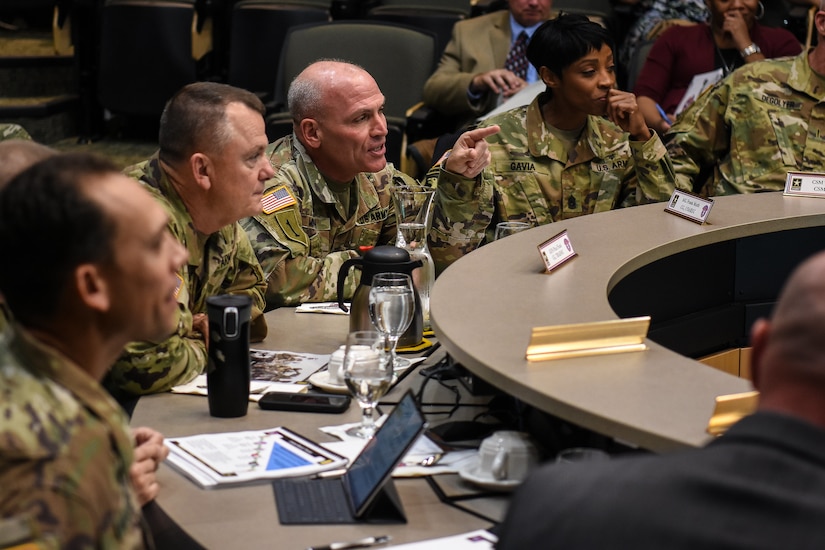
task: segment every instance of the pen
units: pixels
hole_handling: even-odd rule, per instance
[[[309,547],[307,550],[345,550],[361,548],[366,548],[385,543],[390,541],[391,537],[387,534],[382,536],[374,537],[368,537],[350,542],[334,542],[327,545]]]
[[[657,110],[664,120],[670,124],[674,123],[673,122],[667,115],[662,107],[657,103],[655,105]]]

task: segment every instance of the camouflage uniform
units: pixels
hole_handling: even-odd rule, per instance
[[[20,125],[12,123],[2,123],[0,126],[0,141],[5,140],[17,139],[24,140],[32,140],[30,134],[23,128]]]
[[[220,294],[245,294],[253,298],[251,333],[252,340],[261,340],[266,334],[266,324],[263,316],[265,284],[262,271],[246,236],[238,223],[231,224],[208,236],[197,232],[182,200],[163,171],[156,154],[152,159],[126,169],[127,174],[140,180],[164,207],[170,217],[169,227],[172,233],[187,249],[190,258],[179,275],[181,282],[176,296],[179,304],[177,329],[166,341],[158,343],[150,342],[133,342],[126,346],[125,352],[111,370],[105,384],[117,395],[120,391],[131,394],[145,394],[165,391],[176,385],[188,382],[203,371],[207,363],[207,353],[203,337],[193,330],[193,314],[206,313],[206,297]]]
[[[702,95],[680,118],[668,134],[668,149],[680,184],[712,196],[754,192],[784,190],[787,171],[803,171],[822,172],[825,167],[825,106],[820,102],[825,95],[825,79],[815,74],[807,62],[807,52],[796,57],[771,59],[745,65]],[[699,174],[712,170],[706,183]]]
[[[439,178],[430,237],[430,250],[439,273],[455,260],[493,238],[496,223],[503,221],[523,221],[535,226],[616,208],[669,199],[674,189],[674,175],[665,147],[655,133],[647,142],[630,141],[628,134],[606,119],[590,115],[574,151],[569,156],[564,145],[543,122],[540,106],[545,99],[543,93],[530,104],[487,119],[483,125],[500,125],[501,131],[487,139],[492,156],[491,164],[483,171],[478,181],[447,172],[437,165],[428,172],[427,180]]]
[[[55,350],[40,343],[20,327],[12,325],[0,339],[0,415],[3,419],[0,433],[0,518],[27,518],[32,528],[31,538],[50,548],[139,548],[151,543],[151,536],[145,531],[139,504],[133,491],[128,471],[133,459],[133,446],[122,410],[92,377]]]
[[[270,145],[270,161],[277,174],[266,183],[264,194],[264,213],[240,222],[248,235],[268,281],[266,299],[268,308],[337,299],[337,278],[340,267],[347,259],[359,257],[358,247],[392,243],[396,236],[396,227],[390,192],[391,184],[396,181],[403,185],[416,185],[415,181],[389,164],[380,172],[359,174],[352,184],[357,186],[357,209],[354,214],[345,211],[330,190],[324,178],[295,136],[290,135]],[[359,279],[354,269],[346,281],[345,297],[351,298]]]

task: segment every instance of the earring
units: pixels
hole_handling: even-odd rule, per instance
[[[761,0],[758,3],[757,13],[755,17],[757,20],[761,20],[764,16],[765,14],[765,9],[764,5]]]

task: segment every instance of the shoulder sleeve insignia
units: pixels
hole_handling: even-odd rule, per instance
[[[179,274],[181,273],[177,273],[176,276],[177,280],[177,284],[175,288],[174,295],[175,298],[177,299],[184,284],[184,282],[183,277]]]
[[[269,214],[275,212],[297,203],[296,199],[285,185],[282,185],[275,188],[271,191],[265,194],[262,199],[263,214]]]

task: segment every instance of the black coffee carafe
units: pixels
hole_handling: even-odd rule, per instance
[[[361,268],[361,274],[360,283],[353,296],[351,305],[349,331],[368,330],[375,330],[369,314],[369,295],[373,277],[378,274],[395,272],[411,275],[414,268],[423,266],[421,260],[411,260],[408,252],[404,249],[389,245],[380,245],[366,251],[362,257],[349,259],[341,266],[338,276],[338,302],[340,307],[346,311],[343,294],[345,281],[351,267],[355,266]],[[423,338],[423,322],[420,299],[415,290],[415,311],[413,319],[409,327],[399,339],[398,346],[403,347],[414,346],[420,344]]]

